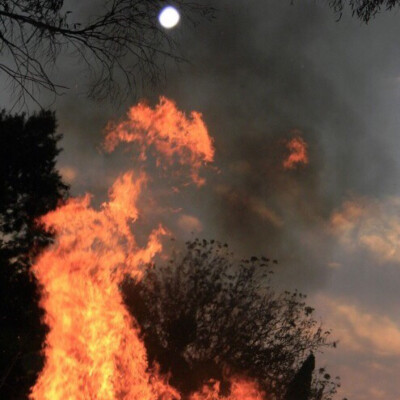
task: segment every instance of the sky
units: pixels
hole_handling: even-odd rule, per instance
[[[196,236],[226,241],[236,253],[247,256],[264,255],[278,260],[275,277],[278,286],[303,291],[326,327],[332,329],[334,339],[339,341],[338,348],[317,356],[318,366],[326,366],[333,376],[341,375],[342,387],[339,396],[355,400],[376,399],[394,400],[400,398],[397,376],[400,365],[400,318],[398,313],[400,276],[400,160],[398,156],[400,145],[400,28],[398,11],[383,13],[366,25],[345,13],[340,20],[324,1],[257,0],[247,1],[220,0],[214,4],[218,9],[216,19],[199,24],[195,29],[183,19],[178,27],[171,32],[188,63],[167,65],[165,82],[140,94],[154,105],[160,95],[173,99],[181,110],[201,112],[216,146],[215,167],[205,173],[207,184],[198,190],[183,192],[179,197],[180,213],[165,217],[179,241]],[[128,154],[108,155],[99,150],[107,121],[120,119],[139,98],[132,96],[120,105],[89,101],[80,91],[86,79],[74,73],[73,64],[67,61],[55,71],[73,88],[50,104],[57,114],[64,150],[59,159],[59,167],[75,196],[91,191],[99,202],[104,199],[111,181],[133,161]],[[282,165],[287,153],[287,141],[298,135],[307,143],[308,163],[286,171]],[[7,96],[4,91],[0,97],[6,105]]]

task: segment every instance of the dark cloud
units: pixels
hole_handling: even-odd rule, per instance
[[[389,44],[396,31],[394,20],[388,17],[366,27],[353,20],[344,18],[338,23],[329,7],[317,2],[290,5],[291,1],[275,2],[242,2],[220,1],[216,20],[190,29],[185,23],[173,33],[189,63],[168,65],[166,82],[152,92],[141,93],[155,103],[160,93],[175,99],[181,109],[201,111],[215,140],[217,164],[222,174],[209,177],[209,185],[196,197],[202,200],[196,207],[191,195],[187,194],[187,205],[204,226],[203,234],[217,236],[242,253],[266,253],[281,260],[283,281],[295,283],[305,290],[323,287],[332,272],[326,265],[330,262],[326,249],[331,242],[320,235],[332,211],[339,206],[349,192],[377,195],[395,193],[398,164],[388,143],[395,143],[393,132],[387,128],[384,137],[377,132],[387,112],[376,104],[386,90],[396,85],[395,66]],[[78,171],[73,189],[76,194],[88,190],[103,197],[111,179],[131,162],[127,157],[106,156],[98,150],[103,128],[108,120],[120,118],[134,98],[130,99],[119,108],[109,104],[94,104],[81,95],[78,88],[56,102],[61,129],[65,134],[62,164],[74,166]],[[309,146],[310,164],[294,171],[283,171],[281,165],[285,150],[283,143],[293,129],[299,129]],[[384,126],[397,123],[391,117]],[[317,238],[317,245],[309,238]]]
[[[378,268],[372,258],[361,249],[348,250],[329,229],[331,216],[351,195],[368,196],[379,201],[388,196],[399,196],[400,161],[398,157],[400,118],[397,110],[400,98],[399,16],[395,12],[383,14],[366,26],[346,15],[338,22],[326,2],[306,1],[241,1],[220,0],[216,5],[219,9],[217,19],[190,29],[185,22],[172,34],[180,44],[180,50],[189,63],[167,65],[167,80],[156,89],[138,93],[154,104],[160,94],[173,98],[180,109],[201,111],[215,141],[217,173],[211,170],[206,173],[207,185],[201,189],[181,192],[175,202],[168,197],[167,208],[183,208],[179,223],[173,211],[162,221],[177,227],[176,236],[186,237],[191,226],[203,236],[229,242],[232,249],[242,255],[263,254],[279,260],[276,277],[281,285],[298,288],[311,294],[326,293],[346,299],[351,304],[370,306],[374,313],[386,312],[389,318],[394,318],[398,282],[400,278],[400,267],[393,260]],[[119,119],[137,98],[133,96],[120,106],[94,103],[79,93],[85,78],[71,72],[66,59],[63,70],[73,89],[55,102],[61,132],[65,134],[60,165],[74,168],[73,194],[91,191],[100,199],[104,199],[111,181],[121,171],[132,165],[132,157],[120,152],[109,156],[99,150],[105,124],[111,119]],[[282,169],[282,162],[286,154],[285,141],[291,137],[293,129],[299,130],[309,149],[309,164],[289,171]],[[336,363],[344,363],[340,368],[346,374],[350,373],[353,354],[339,353]],[[361,400],[380,388],[374,383],[362,393],[354,393],[353,399]],[[385,395],[386,400],[398,399],[398,395],[392,387]],[[367,368],[362,379],[367,385],[372,369]],[[384,360],[378,360],[382,368],[392,365]],[[362,357],[358,356],[356,366],[361,369]]]

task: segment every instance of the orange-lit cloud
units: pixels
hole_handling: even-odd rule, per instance
[[[284,223],[283,219],[271,208],[266,205],[261,199],[255,197],[249,198],[249,204],[252,211],[259,216],[262,220],[270,222],[273,225],[277,227],[282,227]]]
[[[398,364],[386,369],[382,363],[360,362],[355,361],[354,364],[346,365],[341,363],[335,369],[341,378],[342,388],[340,390],[341,396],[336,398],[341,399],[345,396],[350,399],[363,400],[394,400],[399,398],[395,394],[399,392],[396,386],[397,375],[396,372],[399,366]]]
[[[283,162],[283,169],[294,169],[302,165],[306,165],[309,163],[308,152],[308,145],[301,136],[298,134],[295,136],[286,143],[286,146],[289,152],[288,156]]]
[[[371,353],[377,356],[400,356],[400,327],[395,321],[384,315],[381,315],[363,310],[353,304],[347,303],[343,300],[320,295],[317,299],[319,310],[324,312],[325,316],[324,321],[326,326],[332,327],[334,331],[334,337],[339,340],[341,348],[345,347],[347,351],[362,353]]]
[[[201,221],[197,218],[193,216],[184,214],[179,217],[178,222],[178,226],[184,231],[189,233],[194,232],[201,232],[203,228]]]
[[[366,249],[376,255],[378,260],[400,262],[400,198],[395,197],[391,197],[379,201],[365,198],[357,198],[344,202],[341,208],[333,213],[330,219],[330,226],[333,233],[338,237],[339,241],[347,247],[353,250],[360,248]]]
[[[78,173],[75,167],[69,166],[66,165],[59,168],[59,172],[64,182],[65,182],[69,184],[73,183],[75,181],[78,174]]]

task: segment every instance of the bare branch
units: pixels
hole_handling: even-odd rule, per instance
[[[102,0],[103,11],[101,15],[89,18],[85,21],[71,22],[71,11],[63,11],[64,0],[49,0],[45,1],[31,0],[12,1],[0,0],[0,52],[3,60],[0,64],[0,69],[19,89],[19,96],[23,100],[26,95],[36,100],[36,90],[44,89],[57,95],[67,88],[64,84],[54,81],[49,71],[56,63],[60,54],[72,49],[70,54],[90,72],[93,82],[88,91],[89,96],[99,99],[111,97],[126,96],[135,90],[139,77],[143,84],[153,84],[161,81],[165,61],[169,59],[179,62],[184,60],[177,54],[177,45],[173,38],[157,23],[157,15],[164,2],[153,0]],[[194,24],[201,18],[212,18],[215,11],[213,7],[182,0],[177,0],[174,5]]]
[[[339,16],[339,20],[347,4],[350,9],[353,15],[366,23],[367,23],[379,13],[383,10],[388,11],[400,5],[400,1],[398,0],[334,0],[330,0],[329,4],[333,9]]]

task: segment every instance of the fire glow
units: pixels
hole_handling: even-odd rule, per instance
[[[97,210],[90,206],[91,195],[70,199],[67,203],[42,218],[41,222],[56,233],[56,241],[38,260],[32,269],[43,288],[41,303],[46,312],[45,321],[49,327],[44,350],[46,358],[45,366],[31,392],[31,400],[132,400],[181,399],[180,394],[168,384],[168,379],[149,367],[145,348],[140,338],[138,325],[124,307],[118,285],[126,274],[140,278],[144,268],[162,248],[161,237],[167,234],[167,229],[160,225],[153,228],[145,246],[139,246],[135,238],[134,225],[140,214],[138,199],[145,195],[150,178],[142,167],[139,172],[131,170],[124,173],[116,180],[109,192],[109,199]],[[166,169],[174,163],[188,173],[194,183],[198,185],[204,184],[204,180],[199,175],[200,168],[213,161],[214,148],[201,114],[193,112],[189,118],[179,111],[171,100],[161,98],[160,103],[153,109],[144,104],[140,104],[130,109],[127,120],[109,128],[104,147],[110,152],[121,142],[133,142],[138,145],[142,161],[150,147],[156,152],[156,164]],[[232,381],[230,400],[262,400],[262,394],[254,383],[238,378]],[[199,392],[191,395],[191,400],[210,400],[218,399],[219,382],[210,382]]]
[[[307,144],[301,136],[296,136],[286,143],[286,146],[289,151],[288,157],[284,160],[283,165],[283,169],[294,169],[300,165],[307,165],[309,162],[307,148],[308,148]]]

